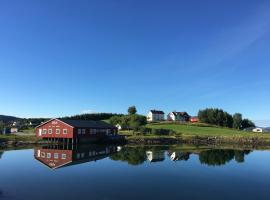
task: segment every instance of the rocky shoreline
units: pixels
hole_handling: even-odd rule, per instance
[[[185,137],[165,138],[150,138],[144,137],[132,138],[127,138],[127,143],[130,144],[147,144],[145,145],[152,144],[183,144],[202,145],[218,145],[227,144],[242,145],[263,146],[270,146],[270,140],[264,140],[257,138],[242,138],[244,137],[236,138],[232,138],[212,137],[203,137],[193,136],[195,137],[183,138]]]
[[[104,143],[125,144],[148,145],[159,145],[180,144],[203,145],[221,145],[225,144],[240,145],[248,145],[256,147],[257,146],[270,146],[270,140],[263,139],[259,138],[247,138],[241,137],[237,138],[231,137],[226,138],[222,137],[201,137],[197,136],[187,137],[153,137],[155,138],[147,137],[131,137],[125,136],[127,137],[121,137],[117,139],[113,139],[99,142],[100,143]],[[0,148],[25,146],[34,145],[40,145],[51,144],[51,142],[40,140],[31,141],[27,140],[26,141],[14,140],[6,140],[4,141],[0,141]],[[53,144],[58,144],[57,142]]]

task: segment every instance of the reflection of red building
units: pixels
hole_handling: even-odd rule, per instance
[[[190,122],[199,122],[199,121],[198,117],[190,117]]]
[[[68,166],[82,163],[87,162],[99,160],[105,158],[111,154],[112,153],[116,152],[117,148],[116,146],[108,146],[104,147],[100,147],[96,148],[97,147],[78,149],[74,150],[70,149],[59,149],[59,147],[55,148],[40,147],[36,147],[34,150],[34,158],[47,166],[52,169],[57,169],[66,166]]]
[[[36,127],[36,136],[39,138],[51,140],[60,140],[66,142],[70,141],[75,143],[83,141],[94,141],[108,136],[117,135],[117,128],[109,124],[102,121],[80,120],[58,119],[52,119]]]

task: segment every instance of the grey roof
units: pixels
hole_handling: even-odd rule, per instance
[[[189,116],[187,112],[171,112],[176,116],[176,115],[185,116]]]
[[[74,127],[87,128],[115,128],[114,126],[103,121],[84,120],[80,120],[66,119],[58,119],[61,121]]]
[[[164,114],[164,112],[159,110],[151,110],[149,111],[155,114]]]

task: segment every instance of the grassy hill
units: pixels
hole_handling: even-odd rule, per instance
[[[213,137],[217,136],[226,137],[254,137],[254,136],[258,137],[263,136],[269,138],[270,138],[270,134],[264,133],[266,134],[259,133],[255,133],[243,131],[215,126],[199,123],[152,123],[147,125],[147,127],[155,129],[166,129],[175,131],[175,132],[184,136],[203,136],[208,137],[206,136]]]

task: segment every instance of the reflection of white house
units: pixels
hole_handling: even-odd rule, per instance
[[[251,130],[253,131],[252,132],[262,133],[263,131],[263,129],[261,128],[255,128]]]
[[[163,161],[165,159],[164,152],[162,151],[146,151],[146,156],[148,161],[149,160],[150,162],[154,162]]]
[[[172,152],[170,156],[170,159],[173,161],[184,160],[188,160],[189,158],[190,153],[186,152]]]
[[[153,122],[156,121],[163,121],[164,119],[164,113],[163,111],[155,110],[150,110],[147,115],[147,121]]]
[[[183,121],[181,122],[189,121],[190,117],[187,112],[170,112],[167,116],[167,120],[170,121]]]

